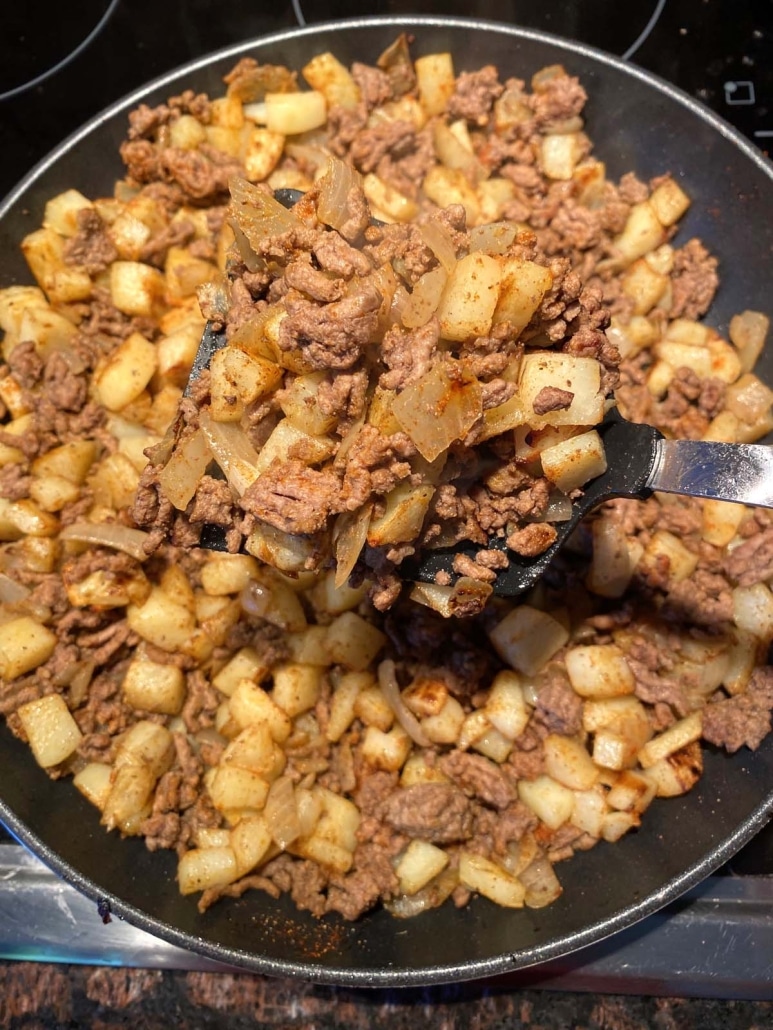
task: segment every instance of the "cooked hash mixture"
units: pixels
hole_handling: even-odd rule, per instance
[[[179,890],[199,895],[199,908],[252,889],[291,896],[300,909],[354,919],[381,903],[400,918],[479,894],[502,906],[541,908],[561,896],[555,863],[637,829],[652,801],[686,793],[702,774],[703,747],[757,748],[771,728],[773,668],[765,663],[773,633],[773,515],[741,505],[663,496],[609,502],[583,523],[530,594],[500,599],[491,588],[508,550],[529,557],[546,551],[584,484],[606,468],[598,426],[611,406],[674,437],[749,443],[773,430],[772,393],[753,371],[769,326],[764,314],[745,310],[731,321],[728,340],[702,322],[718,286],[717,262],[699,240],[675,237],[690,198],[668,173],[645,184],[632,171],[613,183],[583,129],[584,87],[559,65],[540,70],[528,84],[492,67],[456,74],[450,53],[413,57],[402,35],[370,66],[319,54],[301,72],[242,59],[216,99],[192,92],[132,112],[121,153],[127,172],[108,197],[88,198],[72,188],[48,201],[42,226],[20,243],[37,285],[0,289],[0,711],[50,777],[67,777],[100,811],[104,828],[177,852]],[[410,559],[462,543],[468,548],[433,584],[410,583]],[[189,372],[207,321],[227,342],[187,390]],[[199,546],[203,526],[221,527],[228,554]],[[305,194],[291,209],[273,197],[286,187]]]

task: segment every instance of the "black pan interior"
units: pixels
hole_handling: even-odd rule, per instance
[[[198,915],[195,900],[177,895],[174,855],[148,852],[141,842],[108,836],[100,829],[96,812],[69,784],[51,782],[36,766],[27,748],[1,727],[0,819],[24,842],[67,879],[93,897],[108,899],[115,913],[174,943],[263,972],[358,986],[425,984],[486,976],[533,964],[598,940],[666,904],[724,862],[765,823],[773,807],[773,739],[768,739],[756,753],[708,754],[704,779],[687,797],[653,803],[641,831],[612,846],[603,844],[558,868],[565,895],[547,910],[512,912],[478,899],[461,912],[447,907],[405,923],[378,911],[352,926],[330,916],[320,921],[296,912],[292,903],[253,892]],[[671,87],[600,53],[539,34],[487,23],[414,18],[363,20],[286,33],[227,50],[172,74],[106,112],[60,148],[22,183],[0,210],[0,284],[31,281],[17,247],[23,235],[40,225],[45,199],[71,186],[91,196],[107,193],[122,170],[117,151],[125,132],[127,111],[141,99],[152,105],[185,88],[218,92],[222,76],[242,54],[299,68],[314,54],[330,49],[344,62],[374,60],[403,27],[415,35],[414,55],[450,49],[458,71],[494,62],[503,76],[527,78],[542,66],[558,62],[580,76],[589,93],[588,131],[612,178],[632,169],[644,178],[670,170],[694,200],[678,239],[699,235],[720,258],[722,286],[708,320],[723,331],[733,313],[746,308],[771,310],[770,272],[773,243],[773,174],[769,165],[732,130]],[[762,358],[762,374],[773,383],[773,349]]]

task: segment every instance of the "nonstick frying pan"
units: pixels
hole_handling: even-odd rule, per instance
[[[28,748],[1,727],[0,818],[17,837],[64,878],[121,917],[174,944],[260,972],[352,986],[394,986],[437,983],[495,975],[557,957],[604,938],[664,906],[724,863],[764,825],[773,810],[773,738],[767,739],[756,753],[706,754],[705,774],[694,791],[683,797],[653,803],[640,830],[613,845],[602,844],[558,867],[565,894],[548,909],[515,911],[498,908],[479,898],[462,911],[446,906],[405,922],[378,911],[351,925],[330,916],[320,921],[296,911],[290,899],[273,900],[258,891],[219,903],[200,916],[195,899],[177,894],[174,854],[147,851],[139,839],[122,840],[99,827],[97,811],[67,783],[51,781],[36,765]],[[613,179],[632,169],[644,179],[670,170],[694,200],[678,238],[701,237],[720,260],[722,284],[708,320],[722,332],[737,310],[773,310],[773,167],[729,126],[673,87],[640,70],[594,50],[535,32],[480,21],[419,17],[361,19],[282,33],[221,51],[161,78],[102,113],[59,147],[24,180],[0,209],[0,285],[31,281],[18,247],[23,236],[40,225],[45,199],[72,186],[91,196],[106,194],[123,171],[117,152],[126,130],[127,112],[141,101],[153,105],[186,88],[220,93],[222,76],[244,55],[298,69],[315,54],[331,49],[346,65],[354,60],[372,62],[401,30],[414,34],[413,56],[450,49],[457,71],[494,63],[503,77],[526,78],[545,65],[560,63],[580,77],[588,92],[587,130]],[[772,347],[761,360],[762,375],[773,385]]]

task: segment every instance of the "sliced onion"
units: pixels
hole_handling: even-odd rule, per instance
[[[60,539],[86,543],[98,546],[109,547],[127,554],[139,561],[146,560],[145,545],[149,538],[149,533],[116,523],[96,523],[76,522],[64,528],[60,534]]]
[[[452,239],[448,231],[442,224],[435,220],[431,220],[419,226],[419,232],[426,244],[434,254],[447,273],[450,273],[457,262],[457,257]]]
[[[271,784],[263,812],[264,817],[271,836],[279,847],[284,850],[301,835],[301,826],[295,794],[295,789],[289,776],[281,776]]]
[[[402,323],[407,328],[418,328],[427,324],[438,309],[448,281],[448,274],[444,266],[440,265],[422,275],[415,284],[402,312]]]
[[[568,521],[573,516],[573,507],[571,499],[565,494],[556,490],[551,494],[543,517],[540,521],[551,522],[557,522]]]
[[[563,890],[550,861],[543,855],[539,855],[531,864],[521,871],[519,878],[526,889],[525,900],[526,906],[530,908],[540,908],[548,906],[561,895]]]
[[[385,902],[385,907],[395,918],[411,918],[424,912],[442,905],[453,892],[459,882],[458,869],[448,867],[444,870],[428,884],[416,893],[412,895],[403,895]]]
[[[449,359],[438,363],[428,372],[403,390],[394,401],[393,413],[425,459],[432,462],[455,441],[463,438],[482,413],[482,392],[479,382],[459,362]]]
[[[253,248],[257,248],[267,236],[278,235],[300,226],[300,222],[292,210],[286,208],[269,193],[238,177],[233,177],[229,183],[232,199],[230,210],[231,215]]]
[[[326,173],[319,182],[320,190],[317,206],[317,216],[319,220],[339,231],[350,218],[349,201],[350,194],[353,189],[361,189],[361,182],[359,174],[352,166],[337,158],[330,157]]]
[[[212,456],[207,439],[199,428],[174,450],[159,474],[159,483],[166,496],[178,510],[184,511],[194,495],[201,478],[210,462]]]
[[[240,496],[258,477],[257,465],[258,454],[244,431],[238,423],[215,422],[205,413],[201,413],[200,426],[212,455],[222,470],[233,490]]]
[[[346,584],[353,569],[366,542],[369,523],[373,508],[373,504],[365,504],[352,513],[343,513],[338,517],[334,531],[336,564],[335,585],[338,589]]]
[[[431,743],[417,720],[404,704],[396,678],[394,661],[387,659],[378,664],[378,677],[379,685],[398,722],[415,743],[422,747],[430,747]]]
[[[4,573],[0,573],[0,603],[7,604],[15,604],[26,599],[30,595],[31,591],[26,587],[13,579]]]

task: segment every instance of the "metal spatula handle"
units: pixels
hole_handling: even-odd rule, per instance
[[[751,444],[733,444],[701,441],[660,439],[656,441],[653,466],[646,485],[653,490],[704,498],[738,502],[750,505],[773,507],[773,447]]]

